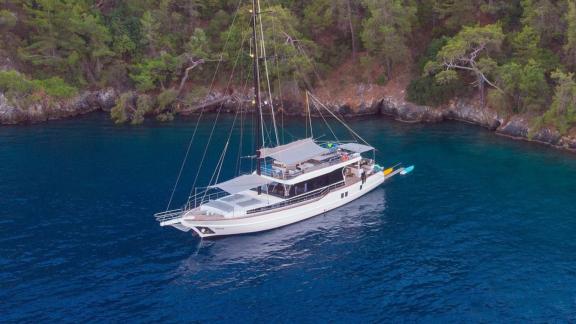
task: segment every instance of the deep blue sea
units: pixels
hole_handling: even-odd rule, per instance
[[[115,126],[105,115],[96,115],[29,126],[0,127],[0,322],[245,322],[497,322],[576,322],[576,154],[561,152],[547,147],[504,139],[480,128],[462,124],[408,125],[381,118],[352,121],[351,125],[379,150],[378,161],[387,166],[402,162],[417,165],[410,176],[396,178],[365,197],[339,209],[298,224],[263,233],[201,242],[190,234],[158,226],[152,214],[165,209],[196,120],[186,119],[164,124],[150,122],[142,126]],[[185,201],[215,117],[210,115],[201,126],[175,199],[178,205]],[[216,163],[233,118],[225,115],[216,130],[205,165]],[[304,129],[302,120],[285,120],[288,136],[301,136]],[[201,169],[199,184],[207,184],[212,168]],[[225,166],[221,179],[232,176],[235,166]],[[230,156],[244,154],[234,144]]]

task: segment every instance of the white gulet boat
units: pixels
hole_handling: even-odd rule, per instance
[[[326,111],[345,126],[357,140],[353,142],[317,142],[311,137],[279,146],[272,99],[266,103],[270,108],[277,145],[270,148],[263,147],[264,120],[260,95],[260,64],[262,60],[266,67],[266,57],[263,42],[265,36],[257,34],[260,8],[257,0],[252,0],[252,15],[254,62],[254,103],[258,116],[257,120],[256,153],[256,167],[253,172],[238,176],[230,180],[194,190],[195,194],[191,195],[183,208],[159,213],[155,215],[161,226],[171,226],[183,231],[193,231],[202,238],[250,233],[269,230],[292,224],[330,211],[365,195],[395,175],[409,173],[414,168],[383,168],[377,164],[374,159],[363,156],[375,153],[375,149],[367,143],[325,106]],[[256,42],[260,36],[263,44]],[[318,100],[317,105],[323,107]]]

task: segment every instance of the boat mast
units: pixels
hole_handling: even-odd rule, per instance
[[[260,150],[263,144],[261,140],[262,134],[262,127],[261,122],[262,114],[260,98],[260,82],[259,59],[257,39],[257,14],[258,16],[256,0],[252,0],[252,19],[253,23],[252,27],[253,31],[253,37],[254,51],[253,55],[254,65],[253,63],[254,71],[254,80],[255,102],[256,113],[258,114],[257,118],[256,128],[257,126],[256,143],[256,159],[257,161],[256,166],[257,170],[256,171],[258,175],[261,175],[261,165]],[[258,191],[260,195],[261,189],[259,186]]]

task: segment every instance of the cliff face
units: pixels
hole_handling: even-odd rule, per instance
[[[69,100],[46,102],[38,102],[27,106],[23,106],[10,102],[4,94],[0,93],[0,124],[13,124],[34,123],[63,118],[71,117],[101,110],[108,111],[114,106],[118,95],[114,89],[109,88],[96,91],[87,91]]]

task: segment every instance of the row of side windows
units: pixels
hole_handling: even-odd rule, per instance
[[[346,193],[341,193],[341,198],[344,198],[348,196],[348,192],[344,192]]]

